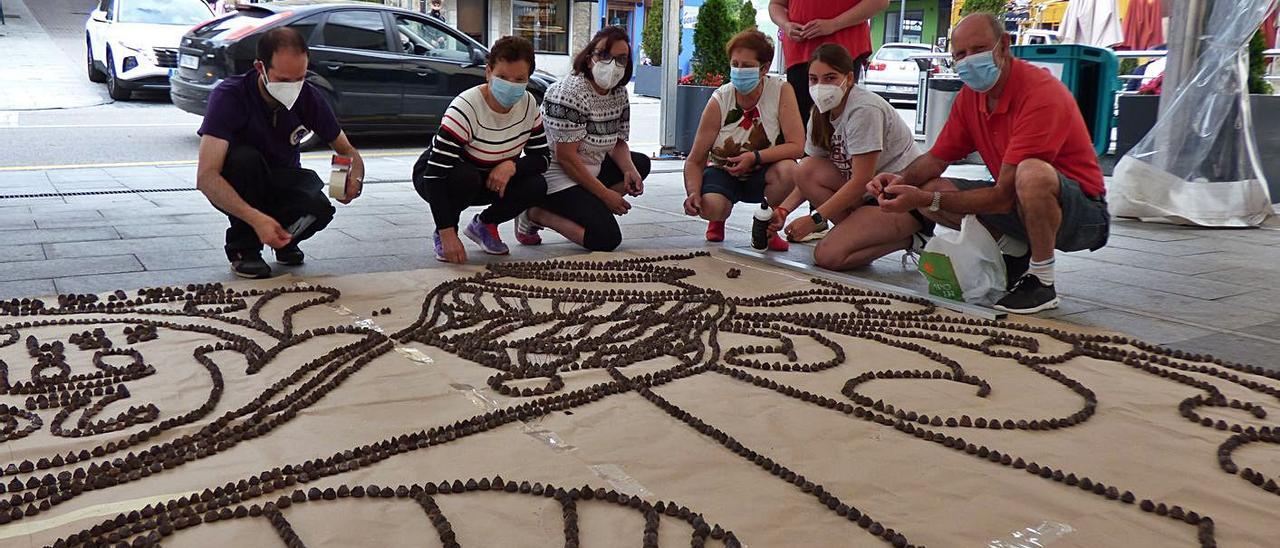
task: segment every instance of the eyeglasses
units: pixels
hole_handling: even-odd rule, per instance
[[[603,50],[598,50],[593,53],[593,59],[599,62],[608,62],[613,61],[619,65],[626,65],[629,59],[628,55],[613,56],[610,52]]]

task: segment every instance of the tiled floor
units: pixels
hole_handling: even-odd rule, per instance
[[[0,172],[0,298],[232,279],[221,251],[225,220],[193,188],[194,166],[174,166]],[[1116,221],[1109,247],[1097,252],[1060,255],[1058,268],[1063,307],[1042,316],[1127,332],[1152,342],[1269,367],[1280,345],[1280,290],[1273,287],[1280,276],[1280,229],[1213,230]],[[341,206],[333,225],[305,245],[307,265],[288,271],[309,276],[443,267],[429,255],[431,220],[426,207],[406,180],[413,157],[385,156],[369,159],[370,184],[364,196],[352,206]],[[634,209],[622,219],[626,250],[663,250],[746,245],[750,216],[743,212],[730,219],[727,242],[707,245],[702,236],[706,224],[682,214],[683,188],[678,163],[657,162],[645,196],[633,201]],[[895,253],[851,274],[917,290],[925,288],[922,278]],[[554,235],[544,233],[547,243],[537,247],[513,246],[512,259],[536,259],[580,253],[579,249]],[[185,189],[178,191],[69,196],[65,193],[128,190]],[[784,257],[811,265],[811,249],[796,245]],[[324,169],[326,155],[309,155],[305,165]],[[472,261],[496,260],[471,249]],[[24,193],[55,196],[16,198]],[[505,225],[506,239],[514,241]]]

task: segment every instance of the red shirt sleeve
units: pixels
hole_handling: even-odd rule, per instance
[[[956,162],[966,157],[977,149],[972,137],[969,132],[965,105],[972,101],[972,91],[965,89],[956,97],[946,123],[928,154],[950,163]]]
[[[1021,108],[1013,121],[1009,142],[1001,163],[1015,166],[1024,160],[1034,158],[1050,163],[1054,163],[1064,146],[1070,131],[1069,117],[1072,113],[1075,99],[1068,97],[1069,102],[1062,104],[1060,95],[1051,93],[1033,94]]]

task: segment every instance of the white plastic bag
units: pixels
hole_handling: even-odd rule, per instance
[[[929,281],[930,295],[969,302],[984,302],[990,293],[1003,291],[1005,287],[1005,267],[998,245],[989,232],[974,215],[968,215],[963,218],[960,232],[950,231],[942,232],[929,241],[921,254],[919,270]]]

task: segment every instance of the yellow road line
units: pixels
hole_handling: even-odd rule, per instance
[[[189,165],[195,164],[197,160],[171,160],[166,161],[129,162],[107,163],[63,164],[22,166],[0,167],[0,172],[61,170],[70,169],[109,168],[136,167],[155,167]],[[397,157],[416,156],[420,155],[422,151],[404,151],[400,152],[378,152],[362,153],[363,158]],[[302,159],[324,159],[330,157],[332,153],[312,153],[302,155]]]

